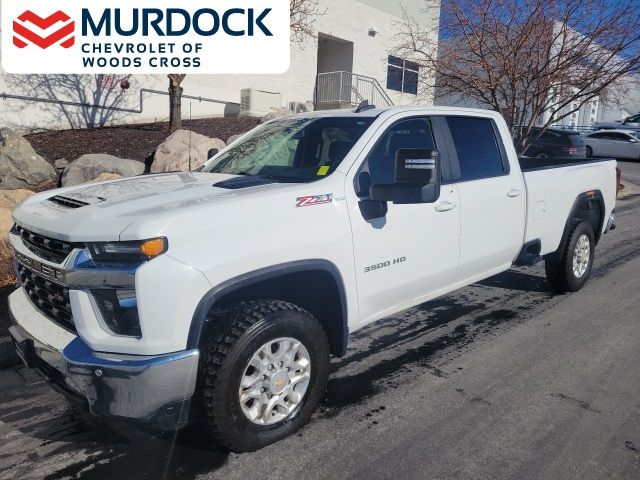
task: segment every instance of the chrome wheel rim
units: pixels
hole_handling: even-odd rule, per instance
[[[589,263],[590,257],[590,245],[589,238],[585,235],[581,235],[577,241],[576,246],[574,250],[573,261],[573,272],[576,278],[582,278],[586,271]]]
[[[286,337],[269,341],[262,346],[254,353],[243,371],[239,391],[239,400],[242,412],[251,422],[261,425],[272,425],[285,420],[293,414],[302,401],[307,391],[309,385],[311,372],[311,363],[308,351],[301,342],[292,338]]]

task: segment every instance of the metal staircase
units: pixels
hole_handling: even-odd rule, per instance
[[[318,73],[316,84],[315,95],[315,106],[316,110],[321,110],[341,108],[351,108],[358,105],[366,99],[370,104],[380,107],[387,106],[392,106],[393,102],[380,84],[375,78],[365,76],[345,71]]]

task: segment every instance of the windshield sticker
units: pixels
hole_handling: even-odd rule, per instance
[[[331,166],[325,165],[327,166],[321,166],[318,171],[317,174],[319,176],[326,176],[329,171],[330,167]]]
[[[299,197],[296,200],[296,207],[302,207],[318,205],[332,203],[333,199],[333,193],[328,194],[314,195]]]

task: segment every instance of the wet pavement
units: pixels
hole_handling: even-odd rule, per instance
[[[81,418],[33,372],[20,368],[0,369],[0,479],[193,479],[197,478],[244,479],[302,478],[309,479],[346,478],[640,478],[640,295],[640,199],[629,199],[619,207],[617,231],[604,237],[597,249],[594,277],[580,293],[555,297],[549,293],[541,266],[518,268],[364,328],[352,335],[347,357],[333,360],[327,397],[321,409],[297,435],[252,454],[227,453],[193,427],[174,435],[152,435],[127,425]]]

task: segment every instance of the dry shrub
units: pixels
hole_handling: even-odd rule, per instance
[[[11,252],[6,238],[2,237],[0,240],[0,288],[9,285],[15,284],[16,280]]]

